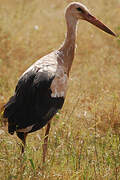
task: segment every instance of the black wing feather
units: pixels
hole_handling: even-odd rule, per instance
[[[13,134],[16,129],[26,128],[28,126],[35,124],[34,128],[30,131],[32,132],[41,128],[45,125],[62,106],[64,102],[64,98],[52,98],[51,95],[51,91],[50,86],[54,78],[54,76],[50,77],[47,72],[39,72],[29,71],[21,77],[16,87],[14,97],[13,95],[5,106],[4,115],[5,118],[8,118],[8,129],[9,133]]]

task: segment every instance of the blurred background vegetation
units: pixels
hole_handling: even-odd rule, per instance
[[[1,115],[0,136],[0,179],[5,180],[22,179],[26,180],[43,179],[53,179],[100,180],[115,180],[120,179],[120,40],[113,37],[101,31],[92,25],[84,21],[80,21],[78,26],[77,41],[76,39],[77,46],[76,53],[69,80],[67,97],[63,109],[53,119],[52,124],[52,128],[50,132],[48,152],[46,164],[43,173],[42,166],[42,146],[45,128],[28,136],[26,151],[23,158],[20,155],[20,141],[14,136],[7,134],[7,127],[3,125]],[[64,39],[66,30],[66,25],[64,15],[65,8],[71,0],[12,0],[0,0],[0,107],[2,107],[13,93],[17,82],[21,74],[34,62],[42,56],[58,48]],[[120,33],[120,0],[108,0],[94,0],[90,1],[81,0],[81,2],[87,6],[91,13],[104,23],[119,35]]]

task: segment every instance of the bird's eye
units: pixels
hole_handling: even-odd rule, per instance
[[[77,9],[77,10],[82,13],[84,12],[83,9],[82,10],[79,6]]]

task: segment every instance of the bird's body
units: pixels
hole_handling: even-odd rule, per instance
[[[43,57],[33,64],[28,70],[24,72],[17,84],[14,96],[12,96],[8,102],[4,107],[5,108],[4,113],[4,117],[8,119],[8,130],[10,134],[14,134],[15,130],[19,138],[25,143],[25,139],[27,134],[33,132],[42,128],[48,123],[46,134],[47,136],[50,128],[50,124],[49,122],[51,118],[55,115],[58,110],[62,108],[66,95],[67,87],[67,83],[69,76],[70,69],[73,61],[75,48],[76,30],[76,26],[79,19],[83,19],[88,21],[110,34],[115,35],[113,32],[102,23],[92,16],[84,5],[74,2],[67,7],[65,15],[67,27],[67,34],[64,42],[58,50],[56,50],[49,54]],[[45,159],[45,155],[46,151],[43,146],[44,156],[43,162]],[[45,146],[48,140],[45,139]]]
[[[24,132],[29,133],[37,130],[43,127],[63,105],[66,92],[66,85],[68,77],[65,71],[62,67],[63,67],[63,61],[60,57],[58,53],[60,51],[55,51],[45,56],[39,60],[28,69],[21,77],[16,87],[15,94],[6,105],[6,110],[5,108],[4,115],[5,117],[9,117],[9,126],[8,124],[9,133],[13,134],[15,132],[13,131],[20,132]],[[9,113],[14,113],[12,114]]]

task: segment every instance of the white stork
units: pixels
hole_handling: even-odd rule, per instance
[[[47,150],[47,146],[48,136],[50,128],[50,121],[53,116],[58,112],[58,110],[62,108],[66,95],[67,87],[67,83],[69,76],[69,74],[73,60],[74,56],[75,45],[76,33],[76,29],[77,23],[79,19],[88,21],[89,22],[106,32],[114,36],[117,36],[112,31],[101,22],[91,15],[88,9],[82,4],[77,2],[73,2],[68,5],[65,12],[65,16],[67,27],[67,32],[65,40],[58,50],[52,52],[41,58],[37,61],[23,73],[19,80],[15,90],[14,94],[4,106],[4,111],[3,116],[8,119],[8,132],[13,135],[15,131],[17,135],[23,142],[22,152],[24,152],[24,148],[27,134],[38,130],[42,128],[47,124],[47,127],[43,147],[43,162],[45,162],[45,157]]]

